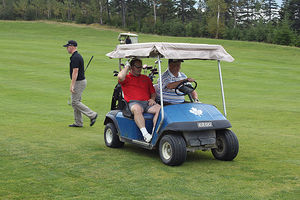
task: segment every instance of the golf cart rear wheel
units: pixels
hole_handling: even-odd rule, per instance
[[[113,123],[107,123],[104,132],[104,140],[107,147],[116,148],[122,147],[124,144],[124,143],[120,141],[118,134],[117,136],[117,131]]]
[[[174,166],[181,165],[186,159],[187,154],[186,149],[186,143],[182,136],[178,135],[166,135],[160,140],[159,147],[159,151],[160,157],[163,163],[167,165]]]
[[[217,131],[216,139],[216,143],[217,147],[218,148],[212,149],[212,153],[215,158],[219,160],[227,161],[231,161],[232,160],[237,156],[239,149],[239,145],[238,140],[235,134],[231,130],[225,129],[227,130],[221,130]]]

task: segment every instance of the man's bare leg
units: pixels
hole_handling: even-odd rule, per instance
[[[153,121],[153,129],[152,133],[154,131],[158,117],[160,110],[161,106],[159,104],[155,104],[155,105],[149,108],[147,112],[153,114],[154,114]]]
[[[138,127],[141,128],[145,127],[145,120],[143,116],[143,111],[144,111],[142,107],[138,104],[134,104],[131,108],[131,112],[132,112],[134,116],[134,120]]]
[[[143,111],[144,111],[142,107],[138,104],[134,104],[131,108],[131,112],[133,113],[135,122],[140,129],[144,138],[144,139],[146,142],[150,142],[152,137],[148,132],[146,128],[145,127],[145,120],[143,116]]]

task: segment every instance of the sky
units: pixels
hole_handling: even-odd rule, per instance
[[[281,6],[282,0],[275,0],[278,5]]]

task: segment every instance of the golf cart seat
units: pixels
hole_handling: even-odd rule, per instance
[[[124,105],[123,110],[122,108],[122,112],[123,116],[133,119],[134,117],[134,116],[131,111],[130,111],[128,102],[124,99],[122,99],[122,101]]]
[[[123,116],[129,118],[134,119],[134,116],[131,111],[130,111],[128,102],[124,99],[123,98],[124,108],[123,107],[122,112]],[[152,120],[154,116],[153,114],[149,113],[143,113],[144,119],[147,120]]]
[[[122,89],[120,84],[118,82],[114,89],[113,95],[112,97],[111,110],[121,110],[124,116],[129,118],[133,119],[133,115],[130,110],[128,104],[124,98],[123,95]]]
[[[111,105],[111,110],[122,110],[124,107],[125,106],[123,100],[122,102],[123,98],[123,95],[121,86],[118,82],[116,86],[115,86],[112,98]]]
[[[112,110],[121,110],[124,117],[131,118],[129,119],[134,119],[134,115],[132,113],[129,108],[128,102],[123,98],[123,94],[122,89],[120,84],[119,83],[115,86],[112,98],[111,109]],[[152,121],[153,116],[154,115],[149,113],[145,113],[143,114],[145,119],[151,119]]]

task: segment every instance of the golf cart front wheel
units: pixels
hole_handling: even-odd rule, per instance
[[[238,140],[235,134],[231,130],[225,129],[227,130],[223,130],[217,131],[216,140],[216,144],[217,148],[213,149],[212,148],[212,153],[215,158],[219,160],[227,161],[231,161],[232,160],[237,156],[239,149],[239,145]]]
[[[160,157],[163,163],[167,165],[174,166],[181,165],[186,159],[187,154],[186,149],[186,143],[182,136],[178,135],[166,135],[160,140],[159,147],[159,151]]]
[[[116,148],[122,147],[124,144],[124,143],[120,141],[118,134],[117,136],[117,131],[113,123],[107,123],[104,132],[104,140],[107,147]]]

